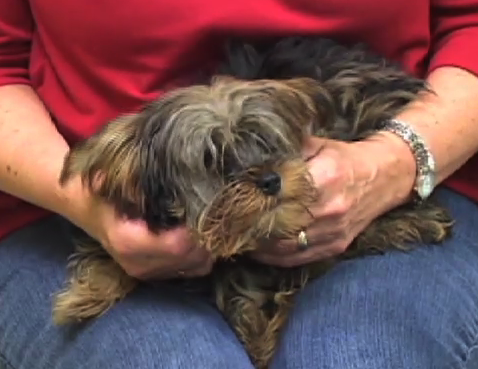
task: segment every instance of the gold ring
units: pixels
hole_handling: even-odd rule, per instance
[[[298,247],[300,251],[307,249],[309,245],[306,233],[303,229],[302,231],[299,232],[298,237]]]

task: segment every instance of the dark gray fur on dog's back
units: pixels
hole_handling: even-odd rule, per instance
[[[224,61],[218,68],[218,73],[246,80],[271,79],[287,79],[301,77],[310,78],[321,82],[328,94],[316,96],[316,103],[323,116],[329,119],[325,124],[328,137],[344,140],[356,140],[362,138],[367,131],[375,129],[382,119],[388,118],[413,99],[418,92],[428,90],[426,83],[423,79],[413,77],[403,69],[401,65],[373,52],[363,44],[356,44],[349,47],[327,38],[310,36],[312,37],[291,37],[253,42],[231,41],[227,44]],[[367,114],[370,110],[374,112],[368,120]],[[384,112],[378,115],[376,109]],[[363,110],[363,115],[358,114]]]

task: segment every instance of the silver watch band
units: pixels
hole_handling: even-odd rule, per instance
[[[414,190],[421,200],[428,198],[435,188],[435,161],[433,156],[425,142],[407,123],[396,119],[391,119],[382,122],[377,129],[394,133],[407,143],[411,150],[415,159],[417,170]]]

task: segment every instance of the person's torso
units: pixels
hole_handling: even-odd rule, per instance
[[[143,0],[98,0],[92,3],[81,1],[30,0],[32,11],[37,27],[34,38],[30,71],[33,84],[58,124],[60,131],[72,140],[91,135],[104,123],[118,114],[134,110],[158,96],[166,86],[174,86],[179,80],[190,77],[194,82],[194,73],[199,71],[218,56],[224,41],[230,37],[254,37],[305,34],[321,35],[349,43],[363,42],[379,53],[402,62],[410,72],[421,74],[429,46],[429,1],[387,1],[363,0],[359,1],[337,0],[332,1],[296,0],[251,0],[229,1],[179,0],[165,1]]]
[[[32,84],[50,112],[60,132],[71,142],[91,135],[109,120],[120,114],[133,111],[159,96],[161,92],[178,84],[194,82],[195,74],[201,71],[219,58],[223,43],[230,37],[241,38],[314,34],[346,43],[365,43],[374,51],[399,62],[410,72],[419,76],[424,75],[431,47],[430,0],[377,1],[373,0],[239,0],[235,1],[173,0],[166,1],[144,0],[98,0],[90,2],[75,0],[29,0],[35,24],[31,53],[30,74]],[[0,192],[0,218],[10,214],[0,228],[0,236],[44,215],[44,211]],[[472,179],[464,185],[474,186]]]

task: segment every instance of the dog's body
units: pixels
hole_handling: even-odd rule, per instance
[[[210,277],[218,307],[225,315],[259,368],[267,367],[295,293],[311,278],[318,276],[338,260],[331,260],[297,268],[285,269],[257,264],[247,258],[247,253],[266,239],[293,238],[311,221],[308,209],[316,199],[316,192],[300,153],[304,138],[310,134],[347,141],[362,139],[373,133],[381,122],[392,117],[427,88],[424,81],[411,77],[382,58],[370,54],[359,47],[346,48],[328,40],[317,38],[288,38],[255,47],[240,43],[232,44],[215,78],[208,84],[181,88],[167,94],[137,114],[123,117],[111,123],[95,136],[74,148],[65,161],[62,184],[79,173],[95,195],[113,205],[128,217],[144,219],[152,229],[169,228],[184,223],[192,230],[200,246],[209,249],[218,260]],[[126,274],[98,244],[89,239],[78,251],[70,264],[73,274],[69,287],[56,297],[55,321],[62,323],[98,316],[133,289],[137,282]],[[451,221],[445,211],[429,200],[419,205],[405,205],[379,218],[357,237],[343,258],[394,248],[405,249],[409,243],[432,243],[441,241],[450,233]],[[99,174],[102,183],[93,185]]]

